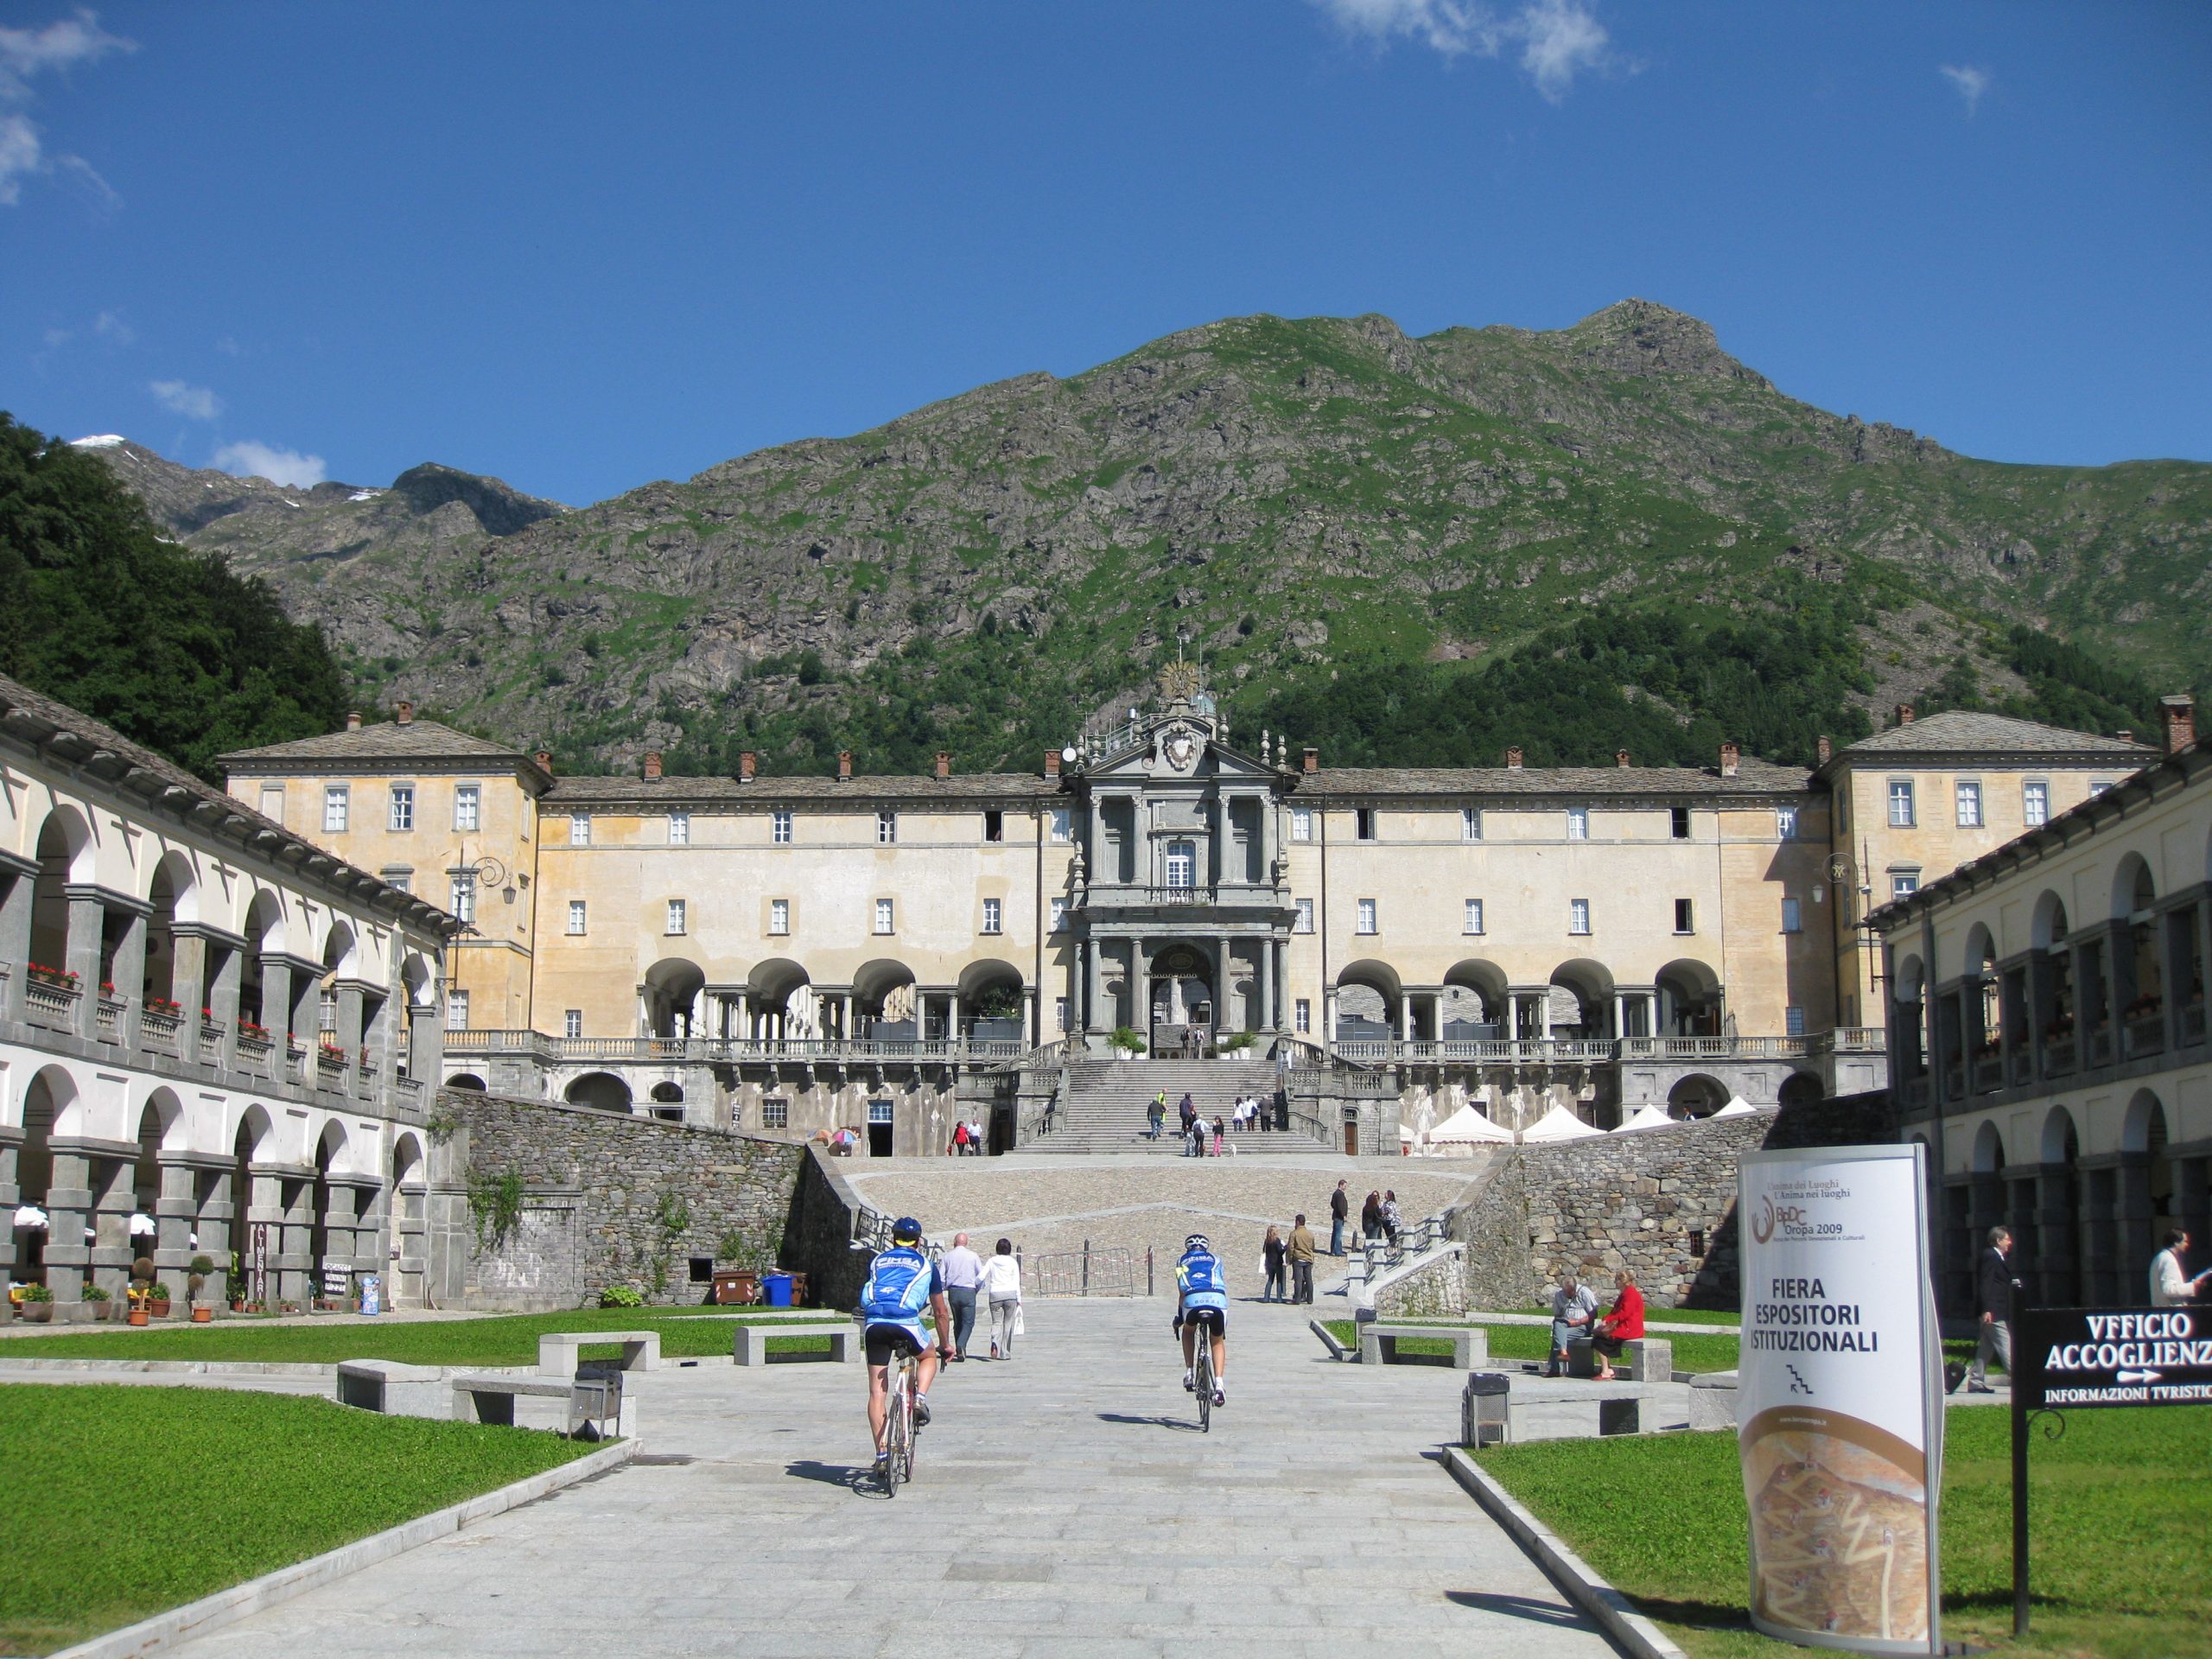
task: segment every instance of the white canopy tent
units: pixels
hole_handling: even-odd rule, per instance
[[[1463,1105],[1456,1113],[1430,1131],[1427,1139],[1432,1145],[1469,1145],[1480,1142],[1510,1143],[1514,1138],[1512,1132],[1494,1122],[1469,1105]]]
[[[1713,1116],[1717,1117],[1727,1117],[1753,1115],[1758,1109],[1740,1096],[1732,1094],[1730,1098]]]
[[[1523,1144],[1558,1142],[1595,1136],[1602,1133],[1580,1120],[1562,1105],[1555,1103],[1536,1122],[1520,1132],[1519,1139]]]
[[[1654,1104],[1647,1103],[1640,1107],[1618,1127],[1615,1134],[1669,1126],[1675,1121],[1664,1110]]]

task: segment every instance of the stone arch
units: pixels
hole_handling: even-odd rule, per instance
[[[2180,1221],[2175,1164],[2170,1147],[2170,1123],[2161,1099],[2149,1089],[2139,1089],[2131,1101],[2121,1127],[2124,1161],[2142,1169],[2150,1230],[2148,1236],[2126,1241],[2128,1272],[2146,1267],[2164,1231]]]
[[[1338,1039],[1381,1039],[1395,1038],[1402,1029],[1403,993],[1402,977],[1389,963],[1376,959],[1361,959],[1347,964],[1337,976],[1337,1030],[1331,1035]]]
[[[411,1007],[429,1007],[434,1006],[436,976],[427,959],[418,951],[409,950],[404,953],[400,962],[400,979],[407,995],[407,1001]]]
[[[249,1106],[239,1116],[232,1138],[232,1148],[245,1161],[259,1162],[276,1161],[276,1147],[274,1125],[266,1109],[257,1103]]]
[[[664,1080],[653,1084],[650,1091],[650,1097],[654,1103],[662,1104],[682,1103],[684,1099],[684,1092],[681,1084],[672,1080]]]
[[[57,970],[69,968],[71,909],[65,888],[73,883],[92,879],[93,852],[89,828],[75,808],[58,804],[47,813],[35,841],[38,869],[33,881],[33,923],[29,950],[32,962]],[[86,993],[96,988],[79,986]]]
[[[1689,1073],[1678,1079],[1669,1090],[1668,1105],[1669,1115],[1677,1119],[1694,1119],[1710,1116],[1726,1104],[1732,1093],[1727,1085],[1719,1079],[1704,1073]]]
[[[359,954],[355,933],[351,925],[341,918],[333,921],[326,936],[321,959],[327,976],[353,977],[359,975]]]
[[[1614,984],[1612,974],[1600,962],[1580,957],[1558,965],[1549,976],[1550,995],[1548,1002],[1544,1035],[1581,1039],[1601,1039],[1612,1035],[1611,999]]]
[[[2167,1137],[2167,1121],[2163,1104],[2157,1094],[2146,1088],[2138,1090],[2126,1109],[2122,1126],[2121,1151],[2129,1154],[2148,1155],[2155,1144],[2163,1145]]]
[[[755,964],[747,979],[748,1003],[755,1033],[760,1039],[773,1040],[799,1034],[800,1028],[810,1025],[813,1002],[810,977],[804,967],[789,958],[770,958]]]
[[[2111,914],[2115,920],[2144,920],[2157,901],[2156,883],[2147,862],[2141,854],[2131,851],[2123,856],[2113,872]]]
[[[80,1134],[83,1109],[75,1078],[65,1066],[48,1065],[36,1071],[25,1087],[17,1119],[24,1135],[18,1152],[16,1180],[23,1203],[42,1205],[51,1182],[52,1164],[51,1140]]]
[[[443,1086],[448,1089],[480,1093],[486,1092],[486,1084],[483,1077],[472,1072],[462,1071],[448,1077]]]
[[[1976,1174],[1988,1174],[2001,1172],[2005,1162],[2002,1134],[1993,1122],[1984,1120],[1976,1132],[1971,1155],[1971,1168]]]
[[[2052,1106],[2046,1114],[2039,1136],[2040,1161],[2046,1165],[2071,1165],[2077,1160],[2079,1154],[2079,1130],[2069,1107],[2061,1104]]]
[[[2061,895],[2047,888],[2038,896],[2031,918],[2031,944],[2033,948],[2046,950],[2062,947],[2068,935],[2069,921],[2067,908]]]
[[[853,976],[853,995],[855,1016],[855,1036],[875,1040],[911,1042],[919,1036],[916,975],[902,961],[879,958],[864,963]]]
[[[594,1071],[583,1074],[570,1081],[563,1096],[567,1102],[612,1112],[631,1112],[632,1098],[629,1085],[620,1077],[607,1071]]]
[[[282,900],[275,892],[264,887],[256,893],[247,910],[243,933],[247,944],[240,971],[239,1019],[275,1031],[288,1014],[286,1010],[272,1010],[264,1005],[264,958],[283,953],[288,932]]]
[[[963,965],[957,982],[963,1018],[969,1028],[962,1035],[976,1035],[985,1039],[1019,1038],[1022,1033],[1023,980],[1019,969],[1001,960],[985,957]]]
[[[1918,1003],[1924,998],[1926,973],[1921,959],[1916,954],[1908,954],[1897,961],[1891,988],[1893,1000],[1901,1006]]]
[[[645,1014],[651,1035],[668,1041],[703,1034],[695,1025],[701,996],[706,982],[705,970],[696,962],[685,957],[663,957],[648,968],[643,980]]]
[[[1998,955],[1992,931],[1986,924],[1976,922],[1968,930],[1961,964],[1961,973],[1971,980],[1994,966]]]
[[[1777,1106],[1783,1109],[1814,1105],[1827,1096],[1825,1086],[1820,1075],[1813,1071],[1800,1071],[1794,1073],[1782,1084],[1777,1095]]]
[[[1721,1035],[1725,1015],[1720,977],[1710,966],[1694,958],[1679,958],[1664,964],[1655,976],[1660,1034],[1677,1036]]]
[[[156,864],[149,880],[148,898],[151,911],[146,928],[142,995],[149,1001],[174,1000],[175,994],[176,925],[200,920],[200,893],[196,871],[190,858],[180,849],[171,849]]]
[[[1503,1038],[1510,1009],[1508,976],[1496,964],[1484,959],[1465,959],[1454,964],[1443,977],[1444,994],[1440,1001],[1440,1036],[1453,1038],[1455,1026],[1495,1027],[1490,1035]],[[1471,1029],[1456,1034],[1472,1037],[1480,1034]]]

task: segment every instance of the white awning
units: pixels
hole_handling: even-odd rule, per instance
[[[1618,1126],[1614,1133],[1621,1133],[1671,1125],[1675,1121],[1662,1109],[1652,1104],[1648,1103],[1639,1108]]]
[[[1737,1116],[1751,1115],[1758,1109],[1738,1096],[1732,1095],[1731,1098],[1713,1116]]]
[[[1602,1133],[1579,1119],[1563,1106],[1555,1103],[1537,1122],[1522,1130],[1519,1138],[1522,1143],[1556,1142],[1595,1136]]]
[[[1478,1142],[1510,1142],[1514,1139],[1512,1132],[1495,1123],[1469,1105],[1462,1108],[1429,1132],[1428,1140],[1433,1144],[1460,1144]]]

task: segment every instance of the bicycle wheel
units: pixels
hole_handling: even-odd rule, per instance
[[[910,1383],[901,1415],[906,1426],[900,1452],[900,1466],[899,1478],[902,1482],[912,1483],[915,1452],[918,1436],[918,1428],[914,1417],[912,1389]]]
[[[887,1497],[893,1497],[908,1465],[906,1449],[912,1432],[908,1401],[903,1376],[896,1381],[889,1400],[882,1482]]]
[[[1201,1433],[1210,1433],[1210,1421],[1214,1387],[1211,1364],[1210,1333],[1202,1324],[1198,1332],[1197,1344],[1196,1382]]]

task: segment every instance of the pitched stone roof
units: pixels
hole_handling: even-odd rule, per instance
[[[559,778],[542,800],[544,810],[556,813],[570,806],[642,806],[652,811],[696,805],[711,806],[846,801],[859,803],[888,800],[915,804],[1031,799],[1059,794],[1058,781],[1028,773],[957,773],[943,780],[930,775],[856,776],[846,780],[819,775],[759,776],[748,783],[728,777],[668,776],[654,780],[632,776]]]
[[[1675,767],[1376,768],[1326,766],[1314,772],[1295,774],[1299,793],[1337,796],[1535,795],[1599,798],[1611,797],[1666,798],[1686,797],[1795,796],[1805,793],[1810,786],[1810,773],[1746,757],[1734,778],[1723,777],[1717,768]]]
[[[228,753],[218,757],[218,764],[234,771],[253,771],[266,764],[310,761],[430,760],[496,760],[508,764],[535,765],[531,757],[493,741],[472,736],[434,721],[417,719],[404,723],[395,721],[364,725],[356,728]]]
[[[1948,710],[1897,725],[1846,747],[1840,754],[2035,754],[2074,753],[2146,765],[2158,753],[2150,746],[2088,733],[2076,732],[1985,711]]]

